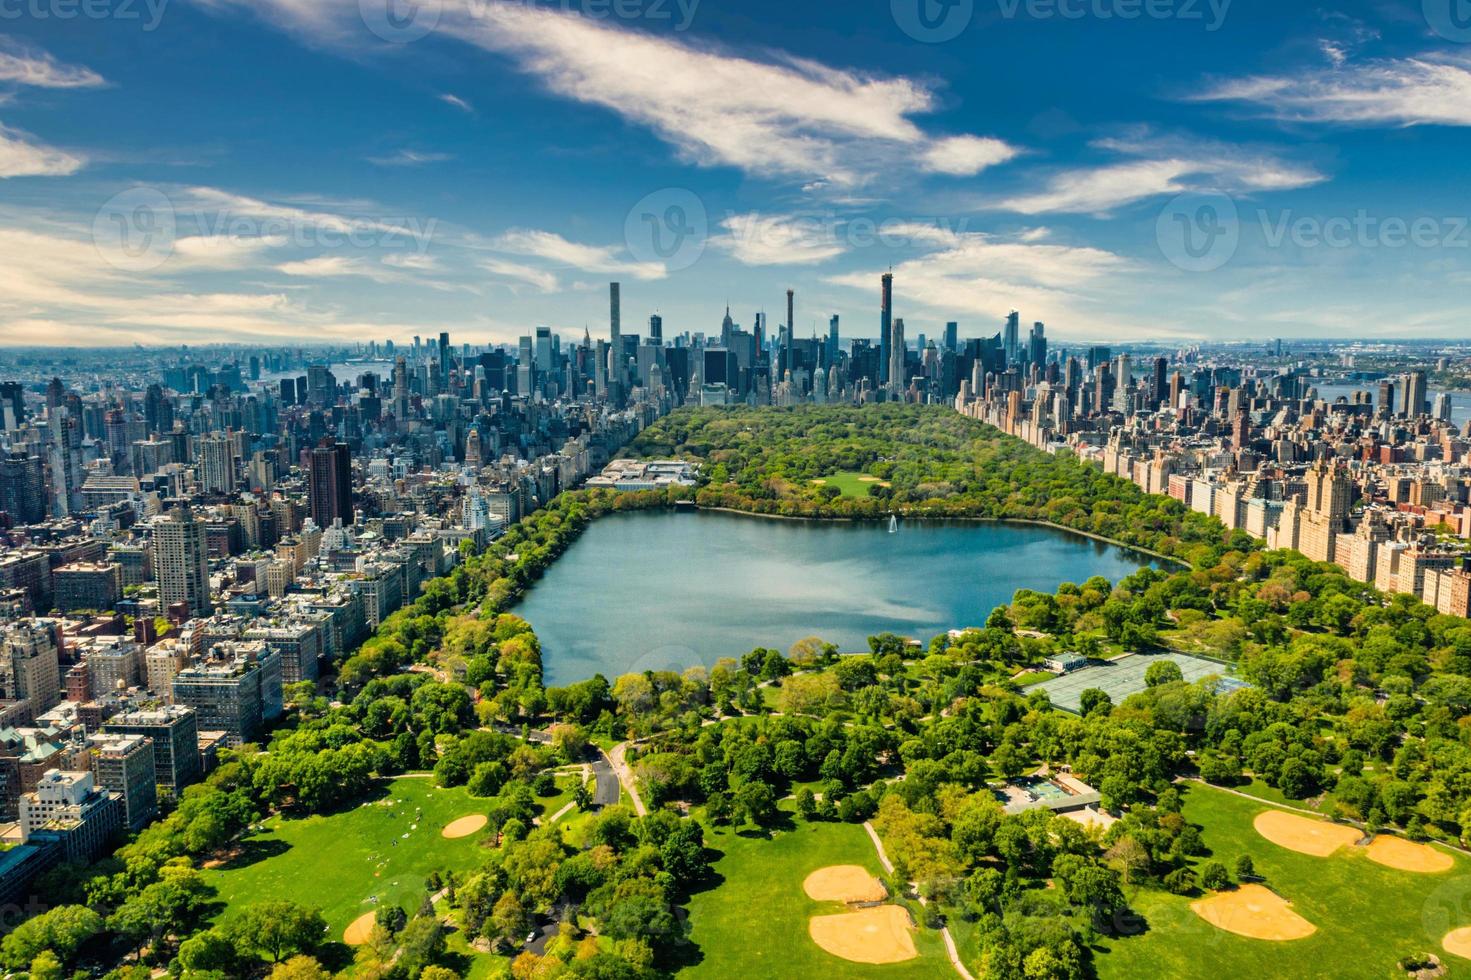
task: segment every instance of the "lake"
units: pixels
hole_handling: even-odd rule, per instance
[[[625,673],[684,668],[742,654],[760,645],[786,651],[795,641],[815,634],[849,652],[867,649],[867,637],[887,630],[927,641],[947,629],[981,626],[991,611],[1022,588],[1051,592],[1064,580],[1078,583],[1099,574],[1114,582],[1152,561],[1146,556],[1079,535],[1041,526],[968,522],[907,522],[893,535],[882,524],[781,520],[708,512],[640,512],[612,515],[596,520],[513,609],[532,624],[541,640],[547,684],[562,685],[601,673],[610,680]]]

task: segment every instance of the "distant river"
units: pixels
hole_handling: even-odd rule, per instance
[[[1097,574],[1114,581],[1152,562],[1147,556],[1048,527],[964,522],[903,522],[896,534],[879,524],[776,520],[721,513],[638,512],[604,517],[594,522],[513,610],[532,624],[542,642],[547,684],[560,685],[601,673],[611,680],[624,673],[704,665],[763,646],[785,650],[797,640],[815,634],[847,651],[867,650],[867,636],[888,630],[924,640],[949,629],[983,625],[991,610],[1022,588],[1051,592],[1064,581],[1079,583]]]

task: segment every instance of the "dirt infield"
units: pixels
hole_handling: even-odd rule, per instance
[[[483,814],[460,817],[446,825],[442,831],[442,836],[451,839],[461,838],[469,836],[484,828],[488,822],[487,816]]]
[[[1462,927],[1447,933],[1442,941],[1442,946],[1445,951],[1459,957],[1466,959],[1471,959],[1471,927]]]
[[[1304,938],[1316,932],[1316,927],[1292,910],[1288,902],[1269,889],[1257,884],[1244,884],[1233,890],[1220,893],[1193,903],[1190,908],[1201,918],[1220,929],[1251,938],[1273,941],[1288,941]]]
[[[887,889],[866,868],[854,865],[840,865],[821,868],[811,873],[802,884],[807,896],[815,901],[831,901],[847,903],[862,903],[883,901],[887,896]]]
[[[886,905],[845,913],[814,917],[809,920],[809,932],[814,942],[825,951],[848,961],[872,964],[886,964],[904,961],[918,957],[912,934],[913,927],[907,911],[900,906]]]
[[[1277,810],[1268,810],[1258,814],[1253,824],[1258,833],[1266,839],[1287,849],[1313,856],[1327,857],[1342,847],[1354,844],[1364,835],[1356,829]]]
[[[1410,841],[1397,837],[1380,835],[1374,838],[1366,849],[1369,858],[1377,863],[1399,870],[1420,873],[1438,873],[1450,870],[1455,865],[1452,856],[1427,845]]]
[[[343,936],[343,942],[349,945],[356,946],[365,944],[375,923],[375,913],[369,912],[355,919],[345,930]]]

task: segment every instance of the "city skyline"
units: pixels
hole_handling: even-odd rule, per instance
[[[41,3],[7,14],[0,81],[0,235],[11,260],[0,274],[0,343],[88,345],[361,340],[449,332],[471,343],[512,343],[544,324],[565,338],[605,324],[605,281],[620,279],[629,324],[660,314],[666,335],[716,331],[724,307],[748,331],[758,310],[779,318],[785,289],[798,292],[797,336],[821,335],[835,313],[846,337],[879,337],[873,283],[891,267],[899,284],[894,311],[910,332],[939,337],[948,321],[985,336],[1013,309],[1076,341],[1205,341],[1243,337],[1465,338],[1470,206],[1457,178],[1471,52],[1434,3],[1386,8],[1359,2],[1331,15],[1242,2],[1159,4],[1131,19],[1122,3],[931,5],[922,20],[903,1],[781,14],[722,2],[529,5],[472,0],[380,9],[374,2],[179,0],[171,4],[93,5],[93,15],[62,19]]]

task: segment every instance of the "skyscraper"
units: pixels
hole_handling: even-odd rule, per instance
[[[1403,379],[1403,401],[1402,414],[1411,418],[1424,414],[1428,411],[1428,395],[1426,375],[1424,371],[1418,370],[1407,373]]]
[[[22,452],[12,452],[0,461],[0,509],[7,513],[16,525],[40,523],[45,520],[46,506],[43,463],[39,456]]]
[[[662,317],[658,314],[650,315],[649,326],[649,331],[650,343],[656,346],[663,346]]]
[[[352,503],[351,462],[349,447],[344,443],[332,443],[325,441],[312,451],[309,463],[309,483],[310,511],[313,521],[322,529],[330,529],[340,519],[345,527],[354,523]]]
[[[888,383],[891,356],[892,330],[892,290],[893,278],[892,273],[884,273],[881,277],[881,299],[880,372],[880,384]]]
[[[904,336],[904,323],[903,318],[897,318],[892,321],[891,334],[890,362],[888,373],[891,386],[898,391],[902,391],[906,380],[905,373],[905,360],[906,348]]]
[[[794,370],[795,334],[794,309],[794,290],[790,288],[786,290],[787,310],[786,352],[784,368],[789,373]]]
[[[1015,366],[1020,361],[1019,312],[1013,310],[1008,316],[1004,331],[1003,349],[1005,354],[1007,367]]]
[[[165,610],[176,604],[184,604],[192,616],[208,616],[211,610],[208,569],[208,557],[205,521],[196,518],[186,506],[175,510],[164,519],[155,523],[153,531],[155,569],[158,581],[160,601]]]
[[[958,322],[951,321],[946,324],[944,336],[944,349],[954,352],[959,351],[958,334]]]
[[[226,438],[217,434],[203,438],[200,444],[199,471],[199,483],[205,493],[227,495],[234,492],[236,485],[230,441]]]

